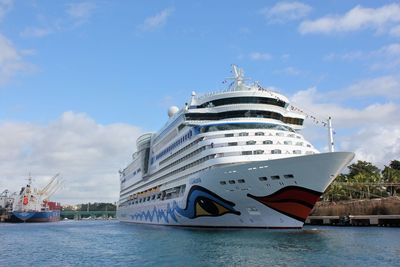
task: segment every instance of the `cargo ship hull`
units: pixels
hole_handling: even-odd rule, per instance
[[[59,209],[54,211],[40,211],[24,212],[16,211],[12,212],[11,221],[12,222],[52,222],[59,221],[60,219],[60,213]]]

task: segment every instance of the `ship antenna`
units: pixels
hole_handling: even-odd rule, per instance
[[[229,80],[233,80],[234,81],[230,84],[230,88],[232,88],[232,90],[243,90],[246,88],[243,88],[244,82],[244,81],[249,79],[244,78],[244,73],[243,69],[239,68],[237,65],[233,64],[232,65],[232,72],[234,76],[235,77],[230,78],[226,78]]]

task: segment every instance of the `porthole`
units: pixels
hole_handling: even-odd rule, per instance
[[[245,183],[245,180],[244,179],[240,179],[239,178],[238,183]]]
[[[222,185],[226,185],[226,181],[220,181],[221,186]]]
[[[280,176],[279,175],[278,175],[271,176],[271,179],[274,180],[279,180],[280,178]]]
[[[235,184],[235,181],[233,180],[229,180],[229,184]]]
[[[294,175],[292,174],[287,174],[283,176],[285,177],[283,178],[289,179],[294,178]]]
[[[266,181],[269,179],[266,177],[259,177],[259,180],[262,181]]]

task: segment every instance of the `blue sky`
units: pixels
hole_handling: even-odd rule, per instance
[[[356,151],[358,159],[368,160],[381,166],[394,158],[399,159],[400,145],[399,95],[400,91],[400,3],[392,1],[282,1],[50,1],[33,1],[0,0],[0,137],[4,140],[0,144],[0,189],[9,185],[9,180],[20,179],[30,171],[43,183],[54,171],[64,173],[68,193],[87,190],[95,193],[75,195],[74,199],[94,201],[99,194],[108,200],[114,200],[118,186],[116,171],[124,166],[134,149],[136,137],[146,131],[157,131],[167,120],[166,110],[171,105],[182,106],[192,91],[203,92],[225,89],[224,79],[230,76],[230,64],[236,64],[243,68],[247,76],[286,95],[299,106],[321,117],[333,116],[338,149]],[[324,152],[326,141],[326,131],[308,122],[304,135]],[[100,175],[112,192],[93,189]],[[71,201],[66,194],[59,199]]]

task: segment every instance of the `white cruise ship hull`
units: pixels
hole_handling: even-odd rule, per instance
[[[187,179],[185,193],[182,197],[164,200],[156,199],[137,204],[130,203],[118,208],[117,215],[119,221],[146,224],[169,225],[196,227],[245,227],[268,228],[301,228],[316,202],[329,185],[339,173],[354,158],[354,153],[346,152],[332,152],[279,159],[218,166],[191,176]]]

